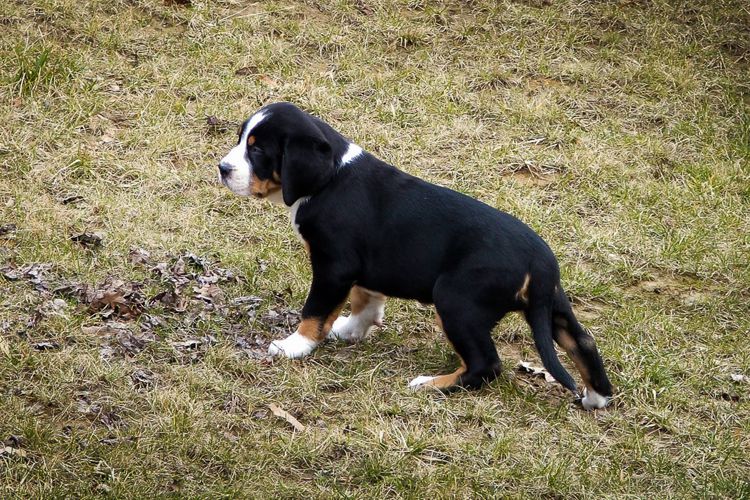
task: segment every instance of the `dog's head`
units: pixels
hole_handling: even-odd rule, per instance
[[[315,194],[329,182],[335,173],[334,157],[331,143],[324,130],[321,122],[289,103],[275,103],[262,108],[240,126],[238,144],[219,162],[219,175],[221,182],[236,194],[281,201],[290,207],[297,199]]]

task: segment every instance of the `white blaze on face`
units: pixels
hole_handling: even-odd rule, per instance
[[[249,161],[247,153],[247,141],[254,128],[268,116],[268,113],[261,111],[251,117],[249,121],[246,123],[239,142],[221,161],[220,164],[231,168],[231,172],[220,179],[231,191],[238,195],[247,196],[251,195],[252,171],[252,165]]]

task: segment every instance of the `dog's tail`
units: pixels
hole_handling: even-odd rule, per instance
[[[554,303],[548,300],[545,304],[536,304],[532,303],[525,313],[526,319],[532,331],[533,336],[536,348],[539,354],[545,369],[562,385],[577,395],[578,393],[577,387],[575,382],[571,376],[561,364],[554,346],[553,337],[553,313],[558,313],[554,309]]]

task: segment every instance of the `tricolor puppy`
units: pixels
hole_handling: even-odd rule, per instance
[[[587,410],[606,406],[612,391],[593,338],[578,323],[560,283],[558,265],[550,248],[534,231],[514,217],[464,195],[413,177],[365,152],[327,124],[288,103],[275,103],[262,108],[242,125],[237,145],[222,159],[219,166],[221,182],[235,193],[282,202],[289,208],[293,226],[308,251],[314,276],[297,331],[285,339],[271,343],[270,354],[297,358],[309,355],[327,336],[355,343],[382,323],[386,295],[435,304],[438,323],[461,359],[461,365],[453,374],[417,377],[409,383],[411,387],[430,386],[442,389],[475,388],[497,377],[502,367],[490,331],[507,312],[522,311],[532,331],[535,344],[546,369],[565,387],[577,394],[576,384],[560,363],[552,341],[560,345],[573,360],[586,386],[581,403]],[[338,316],[348,297],[351,303],[351,316]]]

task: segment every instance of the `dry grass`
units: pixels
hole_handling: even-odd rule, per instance
[[[0,496],[204,496],[373,497],[750,497],[750,385],[730,375],[750,376],[750,111],[750,13],[743,2],[408,1],[210,2],[11,0],[0,3],[0,226],[0,258],[6,271],[35,263],[52,263],[47,280],[101,284],[108,276],[144,284],[144,296],[153,296],[166,285],[127,257],[131,247],[147,248],[156,262],[190,251],[248,278],[219,283],[226,304],[252,293],[264,299],[254,317],[220,309],[180,313],[149,305],[162,324],[153,327],[143,315],[125,327],[154,336],[140,347],[103,356],[109,337],[91,333],[106,320],[86,309],[75,295],[37,291],[28,279],[0,278],[0,439]],[[237,341],[254,335],[260,348],[281,330],[269,328],[268,312],[300,307],[311,275],[283,209],[235,197],[215,183],[214,164],[234,140],[234,126],[265,102],[290,100],[321,116],[373,153],[417,175],[475,196],[524,219],[544,236],[559,256],[566,286],[581,317],[597,338],[618,393],[612,409],[591,414],[580,412],[561,391],[512,374],[516,361],[535,358],[530,337],[517,317],[504,320],[495,335],[509,375],[482,391],[444,396],[405,389],[411,376],[448,370],[456,360],[431,323],[431,311],[412,303],[388,302],[386,329],[356,348],[327,344],[307,361],[266,363]],[[308,427],[299,434],[267,409],[274,402]],[[102,233],[103,247],[88,250],[69,238],[84,231]],[[178,342],[214,336],[192,351]],[[38,342],[54,342],[55,349],[36,350]],[[206,116],[218,117],[219,126],[207,126]]]

